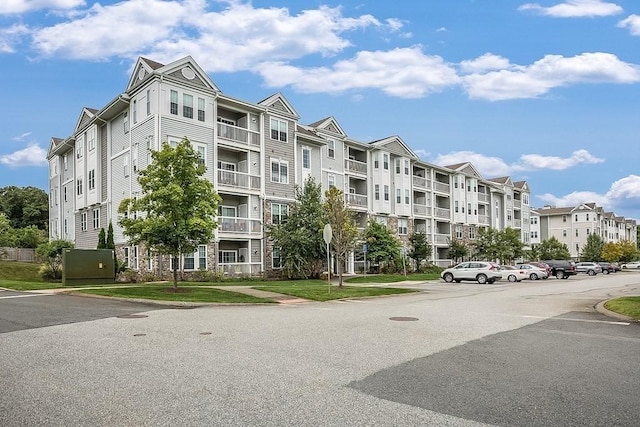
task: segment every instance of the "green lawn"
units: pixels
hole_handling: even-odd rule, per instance
[[[4,288],[16,290],[20,291],[23,290],[30,290],[51,289],[60,288],[63,286],[59,283],[35,282],[22,281],[14,280],[0,280],[0,288]]]
[[[614,299],[606,302],[605,306],[608,310],[631,317],[635,319],[640,320],[640,296],[634,296],[630,297],[623,297]]]
[[[271,303],[274,301],[259,298],[248,295],[216,289],[199,287],[178,287],[178,291],[174,292],[170,284],[164,285],[154,285],[114,288],[92,289],[86,289],[74,291],[76,293],[99,295],[112,297],[145,299],[152,300],[196,302],[225,303]]]
[[[12,261],[0,261],[0,281],[8,280],[9,281],[43,282],[42,281],[39,275],[39,270],[42,264],[36,263],[28,263]]]
[[[251,286],[255,289],[274,292],[306,299],[317,301],[324,301],[348,298],[355,298],[377,296],[411,293],[416,292],[415,290],[394,288],[366,287],[354,287],[342,286],[344,287],[331,286],[330,293],[326,283],[322,284],[307,284],[295,282],[288,283],[290,284],[262,286]]]
[[[408,274],[406,277],[402,274],[381,274],[365,275],[367,276],[360,275],[356,277],[350,277],[344,280],[347,283],[392,283],[404,281],[421,281],[436,280],[440,279],[440,273],[417,273],[413,274]]]

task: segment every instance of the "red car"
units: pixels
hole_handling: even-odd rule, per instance
[[[543,262],[538,262],[529,262],[527,263],[535,266],[541,269],[546,271],[549,276],[551,276],[551,274],[552,268],[547,264]]]

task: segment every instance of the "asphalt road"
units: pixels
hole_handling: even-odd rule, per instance
[[[133,307],[124,314],[140,314],[147,317],[118,316],[119,310],[83,320],[79,313],[74,323],[39,322],[32,328],[0,333],[0,425],[91,425],[360,426],[475,425],[532,426],[636,426],[640,416],[639,363],[640,325],[604,317],[592,309],[597,302],[616,295],[640,295],[640,274],[626,274],[493,285],[459,284],[415,284],[421,294],[350,301],[273,306],[205,307],[191,310],[159,309],[150,311],[148,306]],[[62,304],[57,296],[0,299],[0,317],[8,323],[19,311],[24,318],[14,323],[27,325],[28,304],[43,304],[52,310]],[[101,305],[106,301],[81,299],[67,307]]]

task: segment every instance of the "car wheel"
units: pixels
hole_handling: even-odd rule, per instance
[[[483,274],[479,274],[476,279],[479,284],[483,284],[487,283],[488,278],[487,277],[487,276]]]
[[[443,275],[443,280],[448,283],[454,282],[453,281],[454,279],[453,274],[449,273],[447,273]]]
[[[511,282],[517,282],[517,278],[514,274],[508,276],[508,281]]]
[[[587,274],[590,276],[595,276],[596,274],[597,273],[593,270],[588,270]]]
[[[487,281],[488,284],[492,284],[496,281],[493,279],[491,279]]]
[[[601,272],[603,272],[603,274],[608,274],[611,272],[607,269],[605,269]]]
[[[555,277],[558,279],[563,279],[564,277],[564,273],[560,271],[559,271],[555,273]]]
[[[536,273],[531,273],[529,277],[532,280],[538,280],[539,278]]]

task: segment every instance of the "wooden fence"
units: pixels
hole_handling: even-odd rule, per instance
[[[39,262],[36,256],[36,250],[32,248],[22,248],[0,247],[0,259],[10,261],[30,262],[33,263]]]

